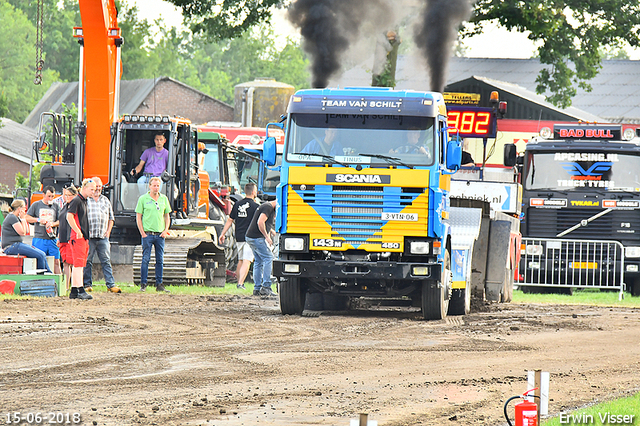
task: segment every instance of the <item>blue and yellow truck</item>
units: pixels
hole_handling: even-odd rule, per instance
[[[279,280],[280,306],[283,314],[301,314],[308,294],[320,293],[344,301],[351,297],[401,299],[421,307],[424,319],[442,319],[448,314],[468,313],[470,302],[469,277],[473,242],[478,233],[480,214],[478,209],[450,208],[449,197],[451,175],[461,166],[461,142],[448,139],[446,107],[441,93],[396,90],[385,88],[348,88],[343,89],[311,89],[299,91],[291,98],[286,119],[279,127],[286,130],[280,182],[276,191],[278,205],[275,228],[279,235],[279,259],[274,260],[273,273]],[[268,137],[265,143],[265,158],[275,157],[275,141]]]

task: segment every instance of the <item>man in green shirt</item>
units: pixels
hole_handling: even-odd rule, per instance
[[[165,240],[167,236],[170,223],[169,213],[172,211],[168,199],[165,195],[160,193],[161,181],[160,177],[152,177],[149,182],[149,192],[141,196],[138,200],[136,208],[136,223],[142,238],[142,257],[140,273],[140,291],[145,291],[147,286],[148,272],[148,268],[151,252],[151,248],[154,247],[155,253],[155,279],[157,292],[170,292],[163,286],[163,260]]]

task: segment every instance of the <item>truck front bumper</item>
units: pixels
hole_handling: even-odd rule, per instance
[[[347,282],[355,280],[388,280],[419,281],[427,279],[436,280],[441,276],[441,265],[437,263],[413,263],[381,261],[370,262],[337,261],[329,260],[294,260],[273,260],[273,274],[278,277],[290,277],[307,278],[316,280],[331,279]]]

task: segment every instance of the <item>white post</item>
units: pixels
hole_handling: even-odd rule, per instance
[[[79,42],[80,46],[79,61],[79,76],[78,97],[78,101],[77,105],[78,107],[78,111],[77,122],[79,123],[83,122],[83,111],[84,89],[84,48],[83,39],[80,39]]]
[[[117,39],[115,44],[117,49],[116,60],[116,66],[115,87],[115,91],[113,113],[113,123],[117,122],[119,117],[119,97],[120,93],[121,63],[121,51],[122,39]]]

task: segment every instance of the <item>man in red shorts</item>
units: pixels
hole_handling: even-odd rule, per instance
[[[65,279],[67,292],[70,290],[71,280],[71,269],[73,262],[73,257],[71,251],[71,247],[69,242],[70,238],[70,228],[66,218],[69,204],[77,195],[77,189],[72,185],[63,189],[62,194],[62,200],[59,217],[59,246]]]
[[[96,183],[90,179],[84,179],[78,195],[69,204],[66,218],[71,229],[70,243],[73,259],[73,265],[71,277],[72,286],[69,297],[72,299],[91,300],[92,296],[85,292],[83,285],[83,272],[86,265],[89,246],[88,242],[89,234],[89,224],[87,214],[87,198],[94,194],[96,187]]]

